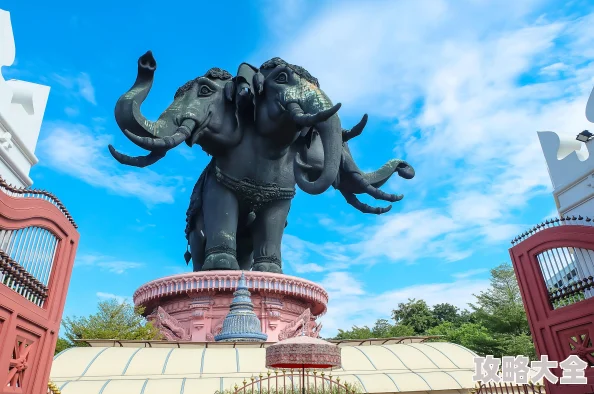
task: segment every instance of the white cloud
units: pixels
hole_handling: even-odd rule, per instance
[[[116,300],[120,303],[131,303],[132,301],[132,297],[128,296],[114,295],[116,294],[101,292],[97,292],[96,295],[99,298],[104,300],[109,299],[114,299]]]
[[[147,169],[138,170],[118,164],[109,154],[107,146],[111,141],[111,136],[92,132],[85,126],[77,124],[49,122],[45,124],[44,137],[38,145],[43,158],[40,163],[51,167],[55,170],[77,178],[93,186],[104,188],[115,194],[123,196],[133,196],[142,200],[147,204],[172,203],[174,199],[174,192],[181,182],[181,178],[164,176]]]
[[[130,270],[140,268],[145,265],[142,263],[118,260],[108,256],[92,254],[86,254],[77,257],[76,262],[76,267],[87,266],[91,266],[96,267],[114,274],[122,274]]]
[[[593,14],[576,20],[546,14],[543,2],[537,0],[521,2],[433,1],[410,2],[378,1],[319,5],[317,14],[294,13],[292,25],[295,32],[289,36],[280,34],[277,45],[270,45],[262,56],[280,55],[288,61],[303,66],[319,79],[322,87],[334,101],[344,103],[341,112],[357,117],[366,112],[385,124],[391,121],[400,138],[395,136],[395,151],[406,152],[407,159],[418,171],[415,180],[400,186],[398,191],[415,201],[405,213],[391,212],[378,218],[375,225],[365,227],[360,233],[368,235],[359,242],[340,246],[308,244],[308,250],[321,254],[334,251],[330,264],[344,262],[383,262],[408,261],[430,256],[455,261],[467,257],[484,244],[505,244],[525,227],[521,213],[535,196],[551,193],[551,186],[536,130],[575,131],[587,129],[589,125],[584,115],[585,104],[594,82],[594,63],[590,60]],[[269,21],[273,30],[290,10],[290,6]],[[328,226],[340,224],[340,218],[323,217],[319,223]],[[391,181],[385,188],[395,187]],[[542,71],[546,78],[539,80]]]
[[[561,62],[556,62],[558,63],[551,64],[544,67],[540,70],[540,73],[546,75],[553,76],[557,76],[560,72],[569,70],[570,68],[565,63]]]
[[[475,276],[488,271],[485,267],[480,269],[475,269],[462,272],[460,272],[452,274],[453,277],[457,279],[465,279],[470,277]]]
[[[80,112],[77,108],[73,107],[65,107],[64,110],[65,114],[70,117],[74,117],[78,116]]]
[[[69,95],[79,97],[94,105],[97,105],[95,94],[95,90],[89,75],[85,73],[80,73],[75,76],[67,76],[56,74],[52,74],[52,79],[66,89]]]
[[[399,303],[404,303],[413,298],[425,300],[430,307],[445,301],[462,309],[468,309],[468,303],[475,301],[473,295],[485,290],[490,283],[486,280],[470,280],[463,278],[452,282],[440,283],[429,283],[410,286],[381,293],[368,292],[365,285],[348,272],[333,272],[325,277],[321,284],[329,293],[328,313],[319,319],[323,323],[322,336],[327,337],[334,337],[339,329],[349,329],[353,326],[372,326],[378,318],[390,318],[392,310],[396,308]]]
[[[85,100],[96,106],[95,91],[90,78],[88,74],[84,73],[80,73],[77,79],[78,92]]]

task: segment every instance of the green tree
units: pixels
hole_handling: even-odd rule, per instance
[[[428,329],[436,326],[438,322],[432,311],[424,300],[409,299],[407,303],[399,303],[397,309],[392,311],[392,316],[396,323],[396,324],[408,326],[412,327],[416,335],[421,335],[426,333]]]
[[[158,330],[142,316],[143,309],[139,308],[135,308],[131,303],[121,303],[114,299],[98,302],[98,312],[87,317],[66,317],[62,323],[65,331],[64,334],[65,338],[60,338],[59,343],[62,350],[68,347],[75,346],[88,346],[83,342],[76,341],[87,339],[107,339],[130,340],[145,340],[160,339],[160,334]]]
[[[403,325],[396,325],[392,324],[386,319],[378,319],[372,329],[366,326],[362,327],[354,326],[349,330],[339,330],[338,334],[334,339],[340,340],[355,339],[389,338],[394,337],[402,337],[415,335],[412,327]]]
[[[340,330],[337,339],[361,339],[395,337],[418,335],[432,335],[441,336],[443,340],[464,346],[481,355],[492,355],[496,357],[522,355],[535,359],[536,355],[527,319],[513,267],[509,264],[502,264],[492,269],[489,288],[475,296],[476,302],[469,304],[470,310],[461,310],[448,303],[437,304],[430,308],[425,301],[412,299],[405,303],[399,303],[392,316],[396,324],[391,324],[387,319],[379,319],[373,328],[363,327],[354,327],[348,331]]]
[[[55,350],[55,354],[57,354],[68,348],[72,347],[72,344],[67,340],[63,338],[58,338]]]
[[[476,303],[470,305],[478,322],[488,328],[491,332],[495,333],[517,335],[530,335],[530,331],[517,280],[512,266],[508,264],[503,264],[491,270],[490,288],[476,295]]]
[[[444,322],[461,323],[461,313],[458,307],[448,303],[443,303],[434,305],[432,311],[435,318],[438,322],[442,323]]]
[[[459,326],[451,322],[445,322],[428,330],[427,334],[432,335],[439,335],[444,337],[440,340],[458,344],[474,351],[482,356],[500,354],[500,348],[498,341],[488,329],[481,325],[473,323],[464,323]]]
[[[333,338],[337,340],[360,339],[367,339],[374,338],[370,328],[366,326],[362,327],[354,326],[349,330],[345,330],[339,329],[337,335]]]
[[[371,329],[371,333],[374,338],[385,338],[390,336],[393,328],[393,325],[386,319],[378,319],[375,324],[373,328]]]

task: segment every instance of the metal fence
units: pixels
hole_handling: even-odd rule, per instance
[[[12,289],[38,306],[42,307],[47,294],[47,288],[58,243],[57,237],[49,231],[40,227],[31,226],[15,230],[0,230],[0,258],[2,262],[0,266],[0,282]]]
[[[524,384],[507,383],[505,382],[495,383],[489,382],[491,383],[478,383],[475,389],[471,390],[471,394],[545,394],[545,386],[541,384],[528,383]]]

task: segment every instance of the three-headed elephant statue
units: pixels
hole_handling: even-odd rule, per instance
[[[156,63],[149,51],[139,59],[137,79],[131,89],[118,99],[115,111],[116,121],[123,132],[132,142],[150,152],[147,156],[131,157],[118,152],[110,144],[109,149],[116,160],[125,165],[145,167],[164,157],[169,150],[184,142],[189,146],[198,145],[212,157],[193,190],[187,215],[186,235],[189,247],[185,261],[192,259],[194,270],[249,270],[282,273],[281,243],[289,211],[297,186],[308,194],[321,194],[332,185],[342,191],[349,203],[350,194],[364,192],[389,201],[397,201],[402,197],[385,193],[376,188],[401,166],[396,165],[391,173],[375,183],[370,180],[366,187],[343,138],[350,132],[343,130],[338,114],[340,104],[334,105],[321,89],[317,80],[301,67],[289,64],[279,58],[273,58],[257,68],[243,62],[235,76],[218,68],[212,68],[205,75],[189,81],[177,90],[172,103],[154,123],[146,119],[139,109],[152,87]],[[358,134],[364,125],[355,126],[350,133]]]

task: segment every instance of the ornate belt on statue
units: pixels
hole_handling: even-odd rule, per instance
[[[296,192],[294,188],[282,188],[275,184],[262,183],[246,178],[240,180],[224,173],[217,167],[215,167],[215,175],[218,182],[235,192],[238,197],[242,202],[247,204],[254,212],[258,210],[264,205],[270,202],[278,200],[289,200],[293,198]]]

